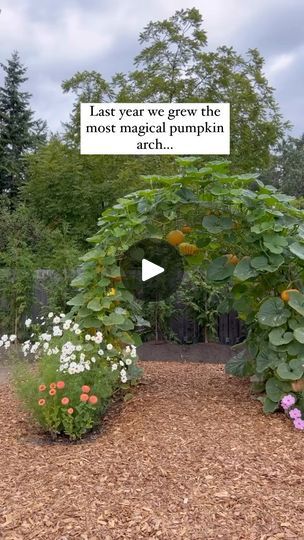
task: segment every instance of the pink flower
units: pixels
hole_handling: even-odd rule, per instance
[[[294,405],[296,401],[295,397],[289,394],[287,395],[286,395],[282,398],[281,403],[282,408],[285,410],[289,409],[290,407]]]
[[[304,430],[304,420],[300,419],[301,418],[297,418],[295,419],[294,419],[293,423],[295,428],[300,430]]]
[[[301,419],[301,412],[298,408],[294,408],[290,410],[289,413],[290,418],[295,419]]]

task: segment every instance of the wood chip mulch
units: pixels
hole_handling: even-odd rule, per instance
[[[304,508],[303,475],[304,433],[294,431],[290,422],[281,414],[264,417],[260,403],[250,397],[248,383],[226,376],[221,365],[144,362],[144,383],[138,387],[134,399],[108,412],[103,431],[79,444],[52,444],[30,425],[27,416],[21,412],[8,385],[0,385],[0,538],[7,540],[119,540],[163,539],[204,540],[284,540],[304,538]]]

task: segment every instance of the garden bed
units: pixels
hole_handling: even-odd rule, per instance
[[[267,417],[263,414],[261,404],[251,399],[248,383],[226,376],[222,366],[196,363],[176,363],[144,362],[145,376],[133,400],[109,411],[100,433],[75,445],[39,444],[41,431],[34,432],[25,414],[21,413],[8,385],[2,385],[0,397],[0,426],[1,438],[0,487],[2,501],[0,507],[0,537],[8,540],[55,539],[108,540],[131,539],[242,540],[298,539],[302,536],[304,501],[302,486],[302,459],[304,448],[303,433],[295,431],[284,415],[278,413]]]

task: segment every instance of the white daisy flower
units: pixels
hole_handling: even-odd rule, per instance
[[[99,356],[103,356],[104,354],[104,352],[101,348],[100,350],[99,348],[98,353]]]
[[[58,323],[59,325],[61,321],[60,317],[56,316],[55,316],[53,320],[53,323],[57,325]]]
[[[28,328],[31,326],[32,320],[29,318],[25,320],[25,326]]]
[[[62,336],[63,333],[60,327],[58,326],[54,326],[53,329],[53,335],[56,336],[60,336],[58,337]]]
[[[110,343],[108,343],[107,346],[107,350],[111,351],[113,349],[113,345]]]
[[[91,335],[87,334],[85,336],[85,340],[88,341],[92,340],[91,339]]]
[[[128,366],[132,364],[132,360],[130,359],[126,359],[125,364],[126,362],[127,367]]]
[[[71,322],[71,320],[68,320],[64,322],[63,325],[63,329],[65,330],[69,330],[71,325],[72,320]]]
[[[116,363],[113,363],[112,365],[112,369],[111,367],[112,371],[113,371],[117,370],[117,366],[118,367]]]
[[[54,313],[53,312],[49,312],[48,317],[49,319],[54,317]]]

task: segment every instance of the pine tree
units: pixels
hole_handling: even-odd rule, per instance
[[[31,96],[28,92],[22,91],[20,87],[27,81],[26,73],[26,69],[21,63],[18,53],[14,52],[6,64],[0,64],[4,71],[5,75],[3,87],[0,87],[0,193],[5,193],[13,198],[17,195],[19,187],[25,179],[26,171],[26,157],[28,153],[36,148],[45,138],[45,133],[46,123],[33,120],[33,113],[30,107],[29,103]]]

